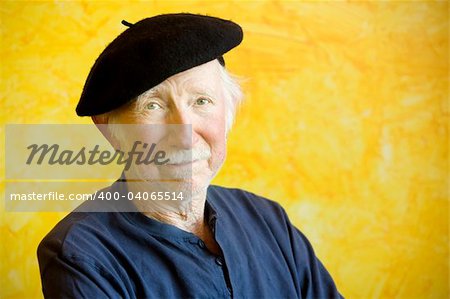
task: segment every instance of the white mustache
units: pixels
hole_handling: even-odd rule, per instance
[[[190,150],[181,150],[169,152],[166,151],[166,157],[170,160],[167,164],[171,165],[178,164],[192,163],[198,160],[206,160],[210,158],[211,157],[211,153],[209,149],[194,149]]]

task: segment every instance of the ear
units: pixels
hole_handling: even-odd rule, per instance
[[[99,130],[103,135],[110,143],[113,147],[114,149],[119,150],[120,150],[120,143],[113,135],[109,127],[109,122],[108,124],[109,119],[108,116],[102,115],[100,116],[96,115],[91,117],[92,120]]]

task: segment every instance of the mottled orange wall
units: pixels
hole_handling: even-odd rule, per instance
[[[449,267],[448,260],[448,94],[448,37],[449,21],[448,2],[386,2],[302,2],[274,1],[250,2],[162,1],[140,2],[2,2],[0,6],[1,119],[3,123],[89,123],[89,119],[75,117],[74,109],[90,67],[99,53],[109,41],[125,28],[119,23],[123,18],[131,22],[159,13],[185,11],[212,14],[237,21],[244,28],[245,38],[241,46],[226,56],[228,69],[244,78],[246,98],[229,141],[229,157],[215,183],[246,188],[280,202],[287,210],[292,220],[309,238],[343,294],[350,298],[448,298]],[[40,297],[40,284],[35,253],[38,242],[64,214],[45,213],[7,213],[1,208],[1,274],[0,298]],[[4,143],[1,143],[1,162],[2,192],[4,188]]]

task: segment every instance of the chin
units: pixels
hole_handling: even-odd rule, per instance
[[[139,181],[136,184],[139,190],[144,190],[158,192],[174,192],[178,195],[181,191],[183,197],[183,201],[189,201],[193,198],[206,195],[206,191],[215,173],[208,168],[201,165],[194,165],[197,167],[192,167],[192,165],[185,165],[183,166],[170,166],[161,167],[157,169],[153,167],[142,167],[130,169],[130,170],[126,175],[127,179]]]
[[[189,201],[198,197],[205,196],[208,187],[211,180],[207,180],[196,178],[191,179],[175,180],[169,183],[164,181],[164,189],[170,189],[166,191],[178,193],[182,192],[184,201]]]

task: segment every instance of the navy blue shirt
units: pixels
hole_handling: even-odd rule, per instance
[[[56,297],[97,298],[307,298],[341,298],[332,279],[315,255],[311,245],[303,234],[291,224],[285,212],[279,204],[243,190],[209,186],[205,208],[205,218],[224,255],[217,256],[210,252],[196,235],[147,217],[139,212],[73,212],[58,223],[39,245],[38,256],[44,296],[50,298]],[[117,187],[117,182],[110,187],[113,192]],[[94,204],[86,201],[82,206]]]

